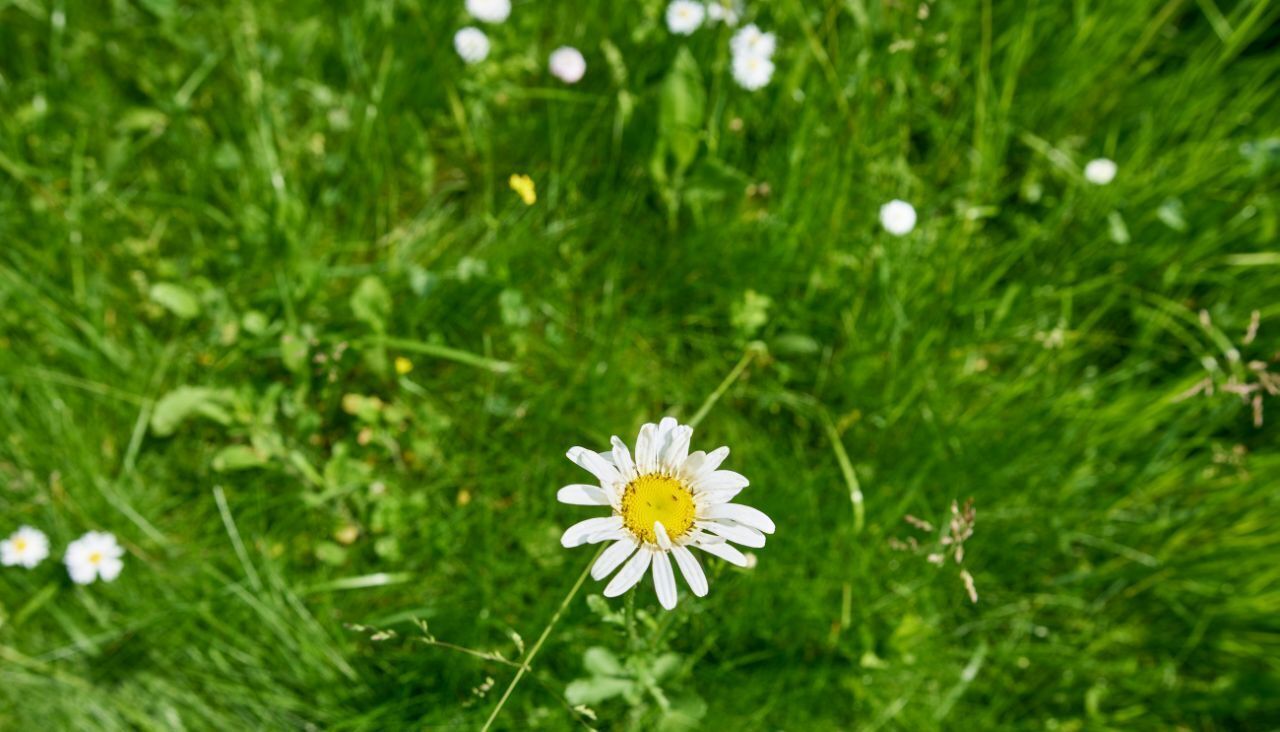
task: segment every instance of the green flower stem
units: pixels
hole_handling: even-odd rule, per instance
[[[566,609],[580,590],[590,573],[590,569],[603,550],[603,546],[586,566],[569,592],[563,599],[553,616],[525,657],[515,675],[483,726],[481,732],[487,732],[497,718],[511,694],[521,680]]]

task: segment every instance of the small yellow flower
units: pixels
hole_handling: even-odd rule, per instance
[[[509,187],[518,194],[525,204],[531,206],[536,202],[537,198],[534,181],[528,175],[518,174],[512,174],[509,179]]]
[[[413,364],[407,357],[400,356],[395,359],[394,366],[397,374],[405,375],[411,372],[413,368]]]

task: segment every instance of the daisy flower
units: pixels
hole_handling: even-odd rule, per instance
[[[748,564],[746,556],[729,542],[757,548],[765,546],[765,535],[774,533],[775,523],[759,509],[730,502],[749,482],[737,472],[718,469],[730,452],[726,446],[710,452],[689,452],[693,427],[679,425],[674,418],[665,418],[658,424],[646,423],[638,433],[634,458],[620,438],[612,437],[612,451],[598,452],[578,446],[570,449],[568,458],[597,477],[599,485],[574,484],[560,489],[556,499],[565,504],[610,507],[612,515],[587,519],[571,526],[560,539],[566,548],[612,541],[591,567],[591,576],[599,581],[621,567],[602,592],[607,597],[616,597],[636,585],[651,568],[658,602],[668,610],[676,607],[677,591],[672,557],[692,592],[701,597],[709,592],[706,576],[690,548],[696,548],[742,567]]]
[[[879,213],[880,221],[885,230],[896,236],[902,236],[911,232],[915,227],[917,220],[917,213],[911,204],[901,200],[895,199],[881,206]]]
[[[466,0],[466,10],[473,17],[483,22],[490,23],[504,23],[509,16],[511,9],[510,0]]]
[[[741,0],[710,0],[706,6],[706,15],[709,23],[722,22],[731,27],[736,26],[741,19],[743,12],[743,5]]]
[[[730,40],[731,51],[735,57],[752,56],[762,57],[767,59],[771,58],[776,49],[776,36],[772,33],[764,33],[754,24],[749,24],[735,33]]]
[[[1084,176],[1087,181],[1096,185],[1106,185],[1113,181],[1117,173],[1117,166],[1115,162],[1109,159],[1104,158],[1092,159],[1087,163],[1084,169]]]
[[[553,51],[549,58],[549,68],[552,74],[566,83],[571,84],[577,83],[584,76],[586,68],[585,60],[580,51],[573,47],[563,46]]]
[[[773,62],[766,56],[760,56],[752,54],[738,54],[733,56],[732,65],[732,71],[735,81],[742,87],[750,91],[756,91],[767,85],[771,79],[775,69]]]
[[[673,34],[682,35],[690,35],[702,25],[707,11],[701,3],[690,0],[674,0],[668,6],[666,13],[666,22],[669,29]]]
[[[89,584],[99,579],[109,583],[119,575],[123,566],[122,557],[124,553],[113,534],[102,532],[90,531],[68,545],[64,559],[70,577],[76,584]]]
[[[11,536],[0,543],[0,563],[4,566],[21,566],[28,569],[34,568],[49,555],[49,544],[47,536],[41,531],[32,527],[24,525],[18,528]]]
[[[482,61],[488,56],[490,49],[490,44],[486,35],[476,27],[466,27],[458,30],[454,37],[454,47],[460,57],[468,64],[473,64]]]

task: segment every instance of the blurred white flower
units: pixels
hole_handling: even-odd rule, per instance
[[[64,559],[70,577],[76,584],[89,584],[98,579],[108,582],[113,581],[120,573],[123,566],[122,557],[124,553],[113,534],[102,532],[90,531],[68,545]]]
[[[917,220],[917,215],[913,205],[904,201],[895,199],[881,206],[880,211],[880,220],[882,225],[888,232],[897,236],[902,236],[911,232],[915,227]]]
[[[702,25],[706,12],[702,4],[691,0],[673,0],[668,6],[666,13],[666,23],[671,32],[678,35],[690,35]]]
[[[1103,158],[1100,158],[1089,161],[1084,168],[1084,176],[1088,182],[1098,185],[1106,185],[1113,181],[1117,172],[1117,166],[1115,162],[1109,159]]]
[[[508,19],[511,9],[510,0],[466,0],[466,9],[469,14],[480,21],[490,23],[501,23]]]
[[[738,84],[749,91],[754,91],[764,87],[770,81],[775,69],[773,62],[766,56],[762,56],[751,54],[738,54],[733,57],[732,67],[733,75]]]
[[[0,563],[4,566],[21,566],[28,569],[34,568],[49,555],[49,544],[47,536],[39,530],[25,525],[19,528],[7,539],[0,543]]]
[[[776,45],[776,36],[772,33],[764,33],[754,24],[749,24],[736,32],[731,38],[730,46],[736,62],[738,57],[749,56],[755,56],[770,59],[775,51]]]
[[[490,49],[490,44],[486,35],[480,30],[474,27],[466,27],[458,30],[454,37],[454,46],[459,56],[468,64],[473,64],[482,61],[488,56]]]
[[[729,542],[755,548],[763,547],[776,525],[766,514],[754,508],[731,502],[750,482],[737,472],[718,469],[730,452],[726,446],[710,452],[689,452],[693,427],[679,425],[674,418],[664,418],[659,424],[644,424],[636,441],[634,456],[617,436],[612,438],[612,451],[601,452],[574,446],[566,455],[598,480],[598,485],[576,484],[560,488],[556,499],[565,504],[608,507],[611,514],[578,522],[565,531],[560,540],[565,547],[611,542],[591,568],[592,578],[601,580],[621,567],[602,592],[606,598],[621,595],[637,584],[651,570],[659,604],[670,611],[677,603],[677,588],[672,559],[695,596],[707,595],[707,577],[691,548],[696,548],[744,568],[752,561]]]
[[[570,84],[577,83],[585,75],[586,65],[583,55],[576,48],[565,46],[553,51],[549,59],[549,68],[552,74],[564,82]]]
[[[731,27],[735,27],[740,21],[743,13],[743,5],[741,0],[709,0],[706,9],[706,15],[709,23],[722,22]]]

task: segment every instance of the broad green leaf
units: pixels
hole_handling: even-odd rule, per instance
[[[211,463],[214,470],[220,472],[234,471],[261,467],[267,463],[266,457],[257,450],[252,447],[244,445],[232,445],[223,448],[215,455]]]
[[[384,284],[377,277],[370,275],[362,279],[351,296],[350,303],[354,316],[378,333],[385,332],[387,320],[390,314],[392,306],[391,297]]]
[[[199,301],[195,295],[185,288],[176,284],[164,282],[152,284],[149,295],[152,300],[182,319],[191,319],[197,317],[202,310]]]
[[[683,46],[678,53],[671,69],[662,84],[660,95],[659,124],[659,135],[661,142],[675,160],[677,173],[681,173],[690,166],[696,157],[705,117],[706,96],[701,74],[693,55]]]
[[[587,649],[583,658],[584,668],[594,676],[624,676],[626,672],[623,666],[613,653],[605,648],[596,646]]]
[[[173,434],[182,422],[195,416],[202,416],[224,425],[229,424],[232,418],[228,410],[231,402],[231,394],[225,390],[204,387],[182,386],[168,393],[157,402],[152,413],[150,423],[152,432],[157,436],[167,436]]]
[[[281,336],[280,350],[282,362],[289,371],[298,375],[305,375],[308,367],[308,357],[309,349],[305,337],[292,333],[286,333]]]
[[[608,677],[591,677],[572,681],[566,688],[565,697],[572,704],[594,704],[616,696],[631,692],[636,684],[633,680]]]

